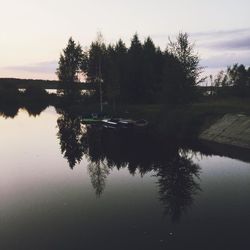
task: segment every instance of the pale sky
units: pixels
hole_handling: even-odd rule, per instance
[[[212,0],[206,1],[196,0],[110,0],[5,0],[0,0],[1,7],[0,22],[0,77],[13,77],[43,79],[56,79],[55,71],[61,50],[65,47],[70,36],[84,47],[89,45],[96,37],[97,32],[102,32],[106,42],[116,42],[120,37],[129,45],[130,39],[136,31],[143,42],[146,36],[151,36],[155,43],[164,50],[168,42],[168,37],[174,38],[179,31],[187,32],[196,44],[196,48],[202,60],[201,64],[207,68],[207,72],[217,71],[236,62],[250,65],[250,0]]]

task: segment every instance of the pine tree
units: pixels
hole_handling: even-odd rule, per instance
[[[70,38],[67,46],[63,51],[63,52],[60,56],[59,62],[59,66],[57,69],[56,73],[60,81],[69,84],[69,83],[73,83],[79,80],[78,77],[78,73],[80,73],[80,67],[82,63],[83,54],[81,46],[76,44],[72,38]]]
[[[131,41],[131,45],[128,51],[128,63],[129,71],[128,69],[129,75],[128,86],[127,90],[127,94],[129,101],[134,102],[140,102],[142,101],[143,83],[142,85],[143,79],[143,66],[142,68],[143,60],[143,50],[142,45],[139,39],[137,34],[135,34],[132,39]]]

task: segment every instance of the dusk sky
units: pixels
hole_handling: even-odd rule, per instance
[[[0,38],[0,77],[13,77],[43,79],[56,79],[55,71],[60,53],[65,46],[70,36],[84,47],[88,47],[95,38],[97,32],[102,32],[106,42],[116,42],[120,37],[129,45],[131,38],[136,31],[142,41],[150,35],[156,44],[165,49],[170,36],[173,40],[179,31],[186,32],[190,35],[191,40],[195,42],[197,50],[202,60],[200,65],[207,67],[206,73],[215,72],[235,63],[241,63],[250,66],[250,0],[244,0],[233,1],[229,0],[212,0],[208,1],[196,0],[153,0],[128,0],[124,1],[116,0],[66,0],[1,0],[1,8],[0,23],[1,27]]]

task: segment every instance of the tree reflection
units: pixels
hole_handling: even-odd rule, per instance
[[[0,116],[4,117],[5,118],[13,118],[18,114],[19,106],[20,105],[1,105],[0,108]]]
[[[85,150],[85,144],[83,143],[85,135],[86,135],[85,129],[81,122],[80,118],[73,115],[63,110],[59,109],[58,108],[57,112],[62,115],[58,118],[57,122],[58,128],[59,129],[57,135],[60,141],[61,151],[64,156],[68,161],[70,168],[72,168],[73,169],[76,164],[81,162],[83,154]]]
[[[33,104],[27,103],[24,107],[27,111],[30,116],[34,116],[35,117],[40,115],[48,106],[49,105],[45,103],[41,103],[37,104],[39,103]]]
[[[30,116],[35,116],[33,117],[40,115],[49,105],[46,103],[36,103],[34,104],[30,103],[26,102],[28,103],[18,104],[13,104],[13,103],[9,105],[0,105],[0,116],[1,116],[5,118],[14,118],[17,116],[19,109],[23,109],[27,111]]]
[[[193,205],[194,197],[200,190],[199,177],[200,167],[192,161],[192,154],[180,152],[179,146],[172,144],[170,148],[154,137],[130,133],[113,131],[92,127],[88,127],[86,132],[88,135],[88,144],[87,157],[90,161],[89,172],[93,186],[96,192],[97,196],[101,195],[104,189],[107,177],[111,168],[128,168],[129,172],[134,175],[136,171],[143,175],[154,170],[158,178],[159,198],[163,205],[165,214],[171,217],[173,222],[180,220],[182,214],[187,211],[189,207]]]
[[[81,118],[64,109],[57,109],[59,116],[57,121],[58,131],[57,135],[60,142],[61,152],[68,162],[69,166],[73,169],[76,164],[82,162],[83,154],[88,162],[88,172],[97,197],[100,197],[103,193],[105,188],[108,175],[113,168],[119,169],[123,168],[127,168],[131,175],[138,173],[142,176],[150,172],[154,172],[158,179],[159,198],[164,208],[165,214],[169,215],[173,221],[178,221],[183,213],[193,204],[195,194],[200,190],[198,178],[200,169],[198,165],[194,164],[189,153],[180,153],[180,147],[172,142],[165,143],[153,134],[146,134],[131,130],[124,130],[120,131],[106,129],[101,126],[87,125],[83,124]],[[20,107],[18,105],[0,108],[0,114],[5,117],[14,117],[17,113]],[[30,115],[38,115],[47,105],[34,106],[26,105],[26,109]]]
[[[108,176],[110,172],[110,168],[102,161],[98,161],[96,162],[90,162],[88,166],[88,170],[92,185],[95,191],[97,197],[100,197],[104,190],[106,183],[107,176]]]
[[[194,196],[200,191],[199,180],[200,167],[192,161],[192,154],[181,152],[179,146],[169,142],[167,144],[152,134],[148,134],[138,133],[138,131],[128,130],[119,131],[106,129],[101,126],[95,125],[86,125],[82,124],[81,119],[63,110],[58,110],[60,116],[57,122],[59,130],[57,135],[60,141],[62,154],[67,158],[70,167],[73,168],[76,163],[80,163],[84,154],[88,162],[88,172],[97,197],[99,197],[103,194],[108,176],[112,168],[120,169],[123,168],[128,168],[129,172],[133,175],[137,172],[142,176],[147,173],[153,171],[155,175],[158,179],[157,183],[159,191],[159,199],[163,206],[165,214],[171,217],[173,222],[179,221],[181,217],[194,202]]]
[[[173,222],[179,221],[183,213],[192,205],[194,200],[194,196],[197,192],[201,190],[198,182],[199,178],[200,167],[196,164],[193,163],[191,159],[186,156],[181,156],[177,153],[172,159],[158,169],[156,176],[158,177],[158,184],[159,190],[160,200],[163,205],[165,214],[170,216]]]

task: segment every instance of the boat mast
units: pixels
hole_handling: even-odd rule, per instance
[[[102,89],[102,84],[103,80],[101,76],[101,59],[99,56],[99,68],[98,66],[99,70],[98,75],[99,84],[100,100],[100,110],[102,114],[103,111],[103,98],[102,94],[103,96]]]

